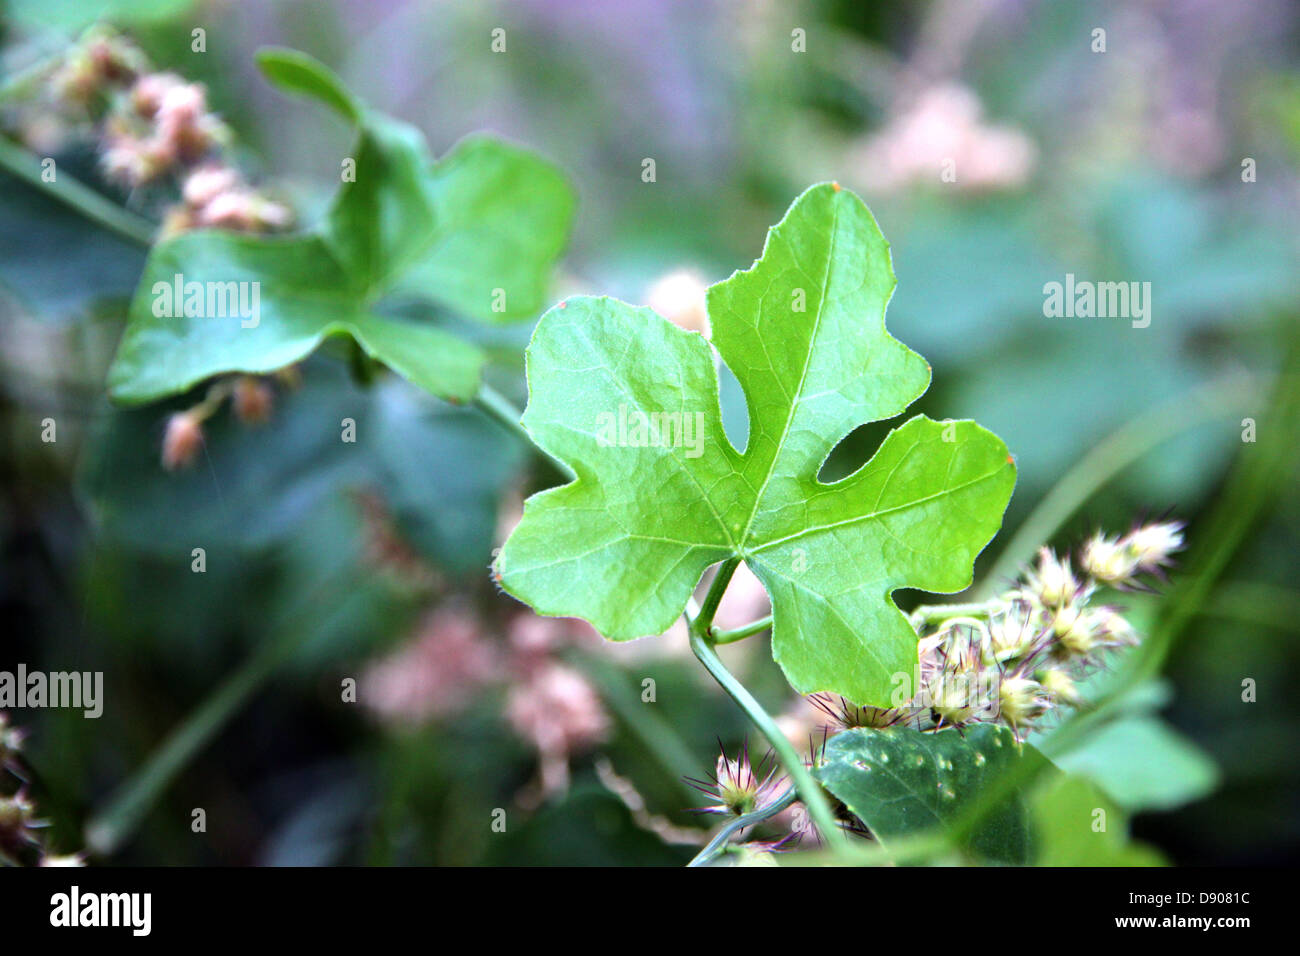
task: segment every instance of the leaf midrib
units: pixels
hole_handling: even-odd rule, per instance
[[[821,285],[822,290],[799,381],[794,393],[783,429],[762,484],[756,493],[750,515],[738,543],[739,547],[745,550],[753,523],[781,457],[796,410],[803,400],[803,391],[828,297],[830,274],[838,239],[838,220],[840,208],[839,202],[833,199],[829,246]]]

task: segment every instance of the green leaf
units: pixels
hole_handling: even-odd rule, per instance
[[[826,744],[824,760],[815,773],[824,786],[867,826],[884,846],[893,839],[949,826],[970,813],[983,814],[966,841],[965,849],[978,859],[1023,865],[1031,860],[1031,832],[1026,800],[1027,786],[1018,787],[1008,796],[989,790],[1006,773],[1034,773],[1048,764],[1031,746],[1017,743],[1011,730],[995,724],[977,724],[962,735],[953,730],[927,734],[907,728],[846,730],[832,737]]]
[[[78,489],[92,509],[99,533],[123,551],[177,556],[203,545],[216,564],[229,564],[232,553],[242,561],[280,541],[302,535],[302,522],[317,510],[322,498],[342,498],[348,489],[366,488],[378,491],[411,545],[449,574],[479,573],[490,558],[500,496],[516,475],[524,457],[524,443],[483,413],[452,408],[393,378],[364,389],[349,379],[341,363],[310,361],[304,366],[302,387],[280,392],[270,421],[252,428],[226,413],[207,421],[202,459],[189,469],[167,473],[158,467],[158,440],[170,410],[168,405],[112,409],[97,420],[79,470]],[[339,441],[343,418],[355,421],[357,443]]]
[[[707,566],[738,555],[752,568],[773,600],[775,657],[799,692],[835,691],[859,703],[888,704],[893,675],[915,671],[917,636],[890,597],[900,587],[952,593],[970,585],[974,558],[997,531],[1014,484],[1015,467],[1000,439],[969,421],[942,423],[918,416],[890,433],[874,457],[854,474],[830,485],[817,481],[818,469],[837,442],[862,423],[895,416],[926,389],[930,367],[884,330],[884,309],[895,285],[887,244],[862,200],[829,184],[808,190],[771,232],[761,260],[708,291],[714,344],[745,390],[751,430],[743,453],[730,444],[721,424],[714,354],[704,337],[677,328],[651,311],[606,298],[573,298],[542,316],[526,355],[531,396],[522,422],[538,445],[573,468],[577,481],[532,497],[497,562],[503,587],[542,614],[584,617],[609,639],[622,640],[664,632],[679,615]],[[645,424],[669,425],[652,436]]]
[[[1034,835],[1035,864],[1045,866],[1086,866],[1115,867],[1160,866],[1166,863],[1155,848],[1129,839],[1127,818],[1092,785],[1078,777],[1062,774],[1044,782],[1033,794],[1030,801]]]
[[[482,136],[464,140],[436,164],[416,129],[364,109],[328,69],[303,54],[274,50],[261,54],[258,62],[277,86],[317,98],[358,124],[354,180],[345,181],[320,227],[290,237],[260,237],[216,231],[189,232],[154,246],[131,305],[128,326],[108,378],[111,395],[120,402],[144,403],[182,391],[211,376],[231,372],[264,372],[297,362],[330,336],[351,337],[374,358],[438,397],[466,402],[476,393],[484,357],[478,348],[435,326],[398,321],[376,311],[381,299],[391,294],[416,295],[477,319],[502,320],[535,314],[542,304],[550,271],[566,240],[574,203],[571,189],[557,169],[523,149]],[[229,305],[232,292],[242,294],[238,309]]]
[[[1202,798],[1214,790],[1220,776],[1215,764],[1202,749],[1155,716],[1134,716],[1113,721],[1091,734],[1083,744],[1057,757],[1056,762],[1062,769],[1091,781],[1127,811],[1168,810]]]
[[[315,58],[296,50],[285,48],[272,47],[259,50],[256,55],[257,65],[265,77],[281,89],[288,92],[300,92],[332,107],[348,120],[359,125],[363,120],[363,108],[335,73]]]

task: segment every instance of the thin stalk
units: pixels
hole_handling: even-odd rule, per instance
[[[798,794],[792,787],[771,804],[730,821],[721,829],[687,865],[689,867],[698,867],[707,863],[720,854],[732,836],[740,831],[763,822],[779,813],[795,801]]]
[[[985,618],[992,612],[992,602],[970,602],[919,606],[912,611],[909,616],[914,623],[930,623],[960,616],[965,617]]]
[[[99,855],[109,855],[134,833],[159,797],[181,770],[213,740],[230,719],[290,654],[300,635],[297,629],[290,629],[293,640],[282,637],[265,645],[252,655],[205,700],[202,705],[181,723],[138,771],[111,796],[105,806],[86,826],[86,842],[89,849]]]
[[[108,856],[135,832],[157,800],[181,770],[218,735],[231,718],[276,671],[291,659],[304,640],[322,620],[308,611],[321,606],[326,597],[355,576],[355,569],[349,566],[339,573],[327,575],[278,619],[275,637],[260,646],[192,713],[175,729],[141,767],[111,795],[101,811],[94,815],[86,828],[86,844],[92,852]]]
[[[723,562],[719,567],[712,581],[697,615],[692,623],[693,628],[706,635],[710,633],[713,619],[728,585],[741,561],[740,557],[732,557]]]
[[[49,196],[74,209],[90,220],[141,246],[148,247],[153,244],[156,226],[148,220],[124,209],[63,171],[58,171],[56,182],[47,182],[43,179],[40,159],[33,154],[0,137],[0,168]]]
[[[988,598],[998,591],[1094,494],[1123,470],[1166,441],[1204,422],[1224,416],[1234,409],[1258,398],[1253,376],[1233,375],[1202,386],[1126,424],[1096,445],[1058,481],[1020,526],[976,591],[979,597]]]
[[[771,614],[742,627],[730,630],[720,630],[712,628],[710,634],[710,638],[715,645],[729,644],[749,637],[770,629],[773,623],[773,618]]]
[[[529,447],[546,458],[571,481],[576,479],[576,473],[565,463],[551,456],[537,445],[521,423],[522,413],[506,398],[486,383],[482,383],[473,401],[477,407],[510,431]]]
[[[727,669],[718,656],[709,634],[714,615],[730,580],[740,562],[737,556],[723,563],[714,577],[698,614],[689,621],[691,649],[706,669],[746,714],[767,740],[781,762],[814,821],[828,843],[837,846],[845,845],[848,841],[838,826],[824,791],[808,769],[800,755],[771,717],[752,695]]]
[[[726,668],[718,657],[712,644],[703,634],[693,628],[690,638],[691,648],[706,669],[746,714],[764,736],[789,775],[815,823],[829,844],[841,845],[847,842],[837,823],[823,790],[806,766],[802,758],[771,717],[750,693]]]

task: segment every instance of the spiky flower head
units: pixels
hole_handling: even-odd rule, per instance
[[[809,695],[808,701],[834,721],[836,730],[859,728],[884,728],[892,726],[904,719],[905,715],[902,710],[894,708],[881,708],[868,705],[858,705],[841,696],[822,693]]]
[[[1136,579],[1141,573],[1159,574],[1172,563],[1172,554],[1183,547],[1183,523],[1161,521],[1138,526],[1122,538],[1113,538],[1099,533],[1085,544],[1081,557],[1082,568],[1096,580],[1118,588],[1139,586]]]
[[[1077,706],[1082,700],[1075,681],[1067,672],[1060,668],[1046,668],[1035,675],[1044,692],[1053,699],[1072,706]]]
[[[1014,728],[1019,728],[1046,712],[1051,702],[1043,688],[1036,680],[1022,677],[1006,677],[1000,682],[998,699],[999,715]]]
[[[1051,549],[1044,547],[1039,552],[1036,566],[1027,573],[1027,589],[1029,594],[1045,607],[1058,608],[1074,600],[1083,587],[1072,571],[1068,558],[1059,558]]]
[[[1004,609],[990,615],[988,623],[988,634],[993,662],[1000,663],[1029,655],[1038,642],[1041,630],[1037,625],[1033,609],[1025,600],[1012,600]]]
[[[1132,557],[1140,571],[1151,573],[1156,572],[1171,563],[1171,557],[1174,552],[1182,549],[1184,544],[1183,523],[1175,521],[1151,523],[1137,528],[1124,537],[1120,542]]]
[[[1112,585],[1121,585],[1129,581],[1134,575],[1138,567],[1137,560],[1119,540],[1099,532],[1085,544],[1081,556],[1081,567],[1088,574],[1099,581]]]
[[[725,749],[719,742],[720,753],[716,766],[716,772],[710,775],[708,780],[687,779],[692,786],[716,802],[699,809],[703,812],[740,816],[753,812],[771,803],[777,795],[778,785],[774,755],[769,750],[755,766],[751,764],[747,743],[743,744],[740,752],[734,759],[727,756]]]

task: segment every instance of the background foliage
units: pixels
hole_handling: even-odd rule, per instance
[[[1135,594],[1128,605],[1172,641],[1162,674],[1063,764],[1092,782],[1063,784],[1050,806],[1097,806],[1091,785],[1132,818],[1133,832],[1176,864],[1255,863],[1290,858],[1300,846],[1294,695],[1300,604],[1292,573],[1300,525],[1294,478],[1281,486],[1234,479],[1266,453],[1268,385],[1295,337],[1300,93],[1294,5],[1177,0],[1148,3],[649,3],[189,2],[9,3],[3,23],[4,74],[58,48],[103,10],[158,63],[208,85],[210,101],[237,132],[240,164],[291,201],[305,224],[324,222],[355,124],[273,89],[256,70],[255,51],[268,44],[302,48],[331,66],[369,107],[419,127],[437,157],[473,131],[498,133],[559,163],[579,194],[575,231],[555,287],[521,323],[485,326],[448,307],[432,320],[483,352],[487,381],[523,405],[522,350],[540,307],[572,291],[643,301],[657,276],[687,266],[712,283],[754,260],[766,230],[809,182],[835,179],[862,193],[891,243],[899,287],[888,314],[891,332],[934,364],[934,384],[912,411],[979,420],[1014,451],[1020,475],[1005,527],[979,567],[987,571],[1025,518],[1090,451],[1119,432],[1120,467],[1054,535],[1067,548],[1099,525],[1118,531],[1145,508],[1187,518],[1193,549],[1169,599]],[[605,759],[656,811],[682,827],[699,824],[679,776],[709,768],[715,734],[734,746],[747,728],[692,661],[672,651],[575,649],[567,656],[595,686],[611,722],[603,744],[573,756],[570,786],[532,808],[538,755],[503,722],[506,688],[489,688],[449,718],[393,724],[338,700],[338,685],[423,628],[432,608],[471,609],[502,647],[523,610],[498,595],[485,572],[510,503],[556,476],[481,411],[441,403],[394,375],[359,383],[343,350],[322,349],[260,429],[215,419],[197,468],[169,475],[158,465],[165,416],[199,394],[121,410],[105,398],[105,380],[146,254],[0,172],[0,606],[11,625],[0,666],[105,671],[105,717],[23,712],[37,795],[63,850],[83,846],[83,827],[180,721],[253,654],[279,668],[165,792],[112,861],[144,863],[681,863],[694,852],[645,832],[597,773]],[[909,95],[956,82],[977,93],[985,123],[1013,125],[1034,145],[1032,163],[998,187],[881,180],[881,142],[903,142],[897,122]],[[1041,287],[1067,274],[1152,282],[1154,322],[1140,331],[1121,321],[1044,319]],[[727,658],[773,710],[791,695],[765,649],[736,647]],[[880,442],[881,426],[864,426],[838,449],[826,469],[846,473]],[[1079,859],[1059,813],[1025,805],[1047,821],[1054,861]],[[97,184],[91,155],[73,143],[59,167]],[[512,807],[508,833],[490,833],[491,808]],[[336,440],[341,417],[359,422],[356,446]],[[190,808],[207,808],[209,833],[190,833]],[[208,548],[208,572],[190,573],[190,548]],[[490,53],[489,31],[507,28],[508,54]],[[61,422],[57,444],[38,439],[46,415]],[[190,53],[192,27],[207,28],[208,53]],[[1089,51],[1093,27],[1108,28],[1108,52]],[[1241,442],[1244,417],[1258,419],[1260,443]],[[808,53],[790,53],[792,28],[807,30]],[[643,677],[657,680],[657,704],[640,703]],[[1241,158],[1257,160],[1258,182],[1242,183]],[[1241,703],[1242,679],[1258,681],[1258,702]],[[642,182],[642,158],[656,159],[657,182]]]

